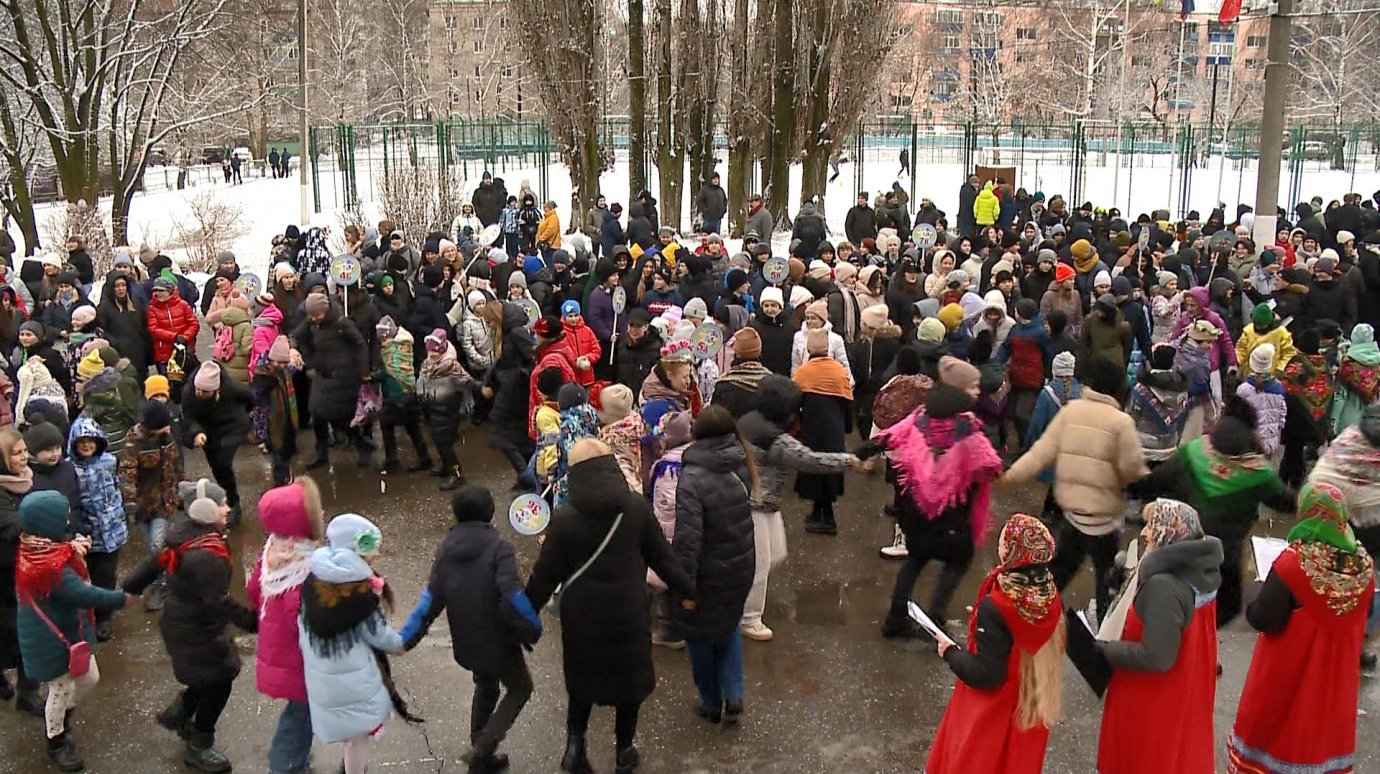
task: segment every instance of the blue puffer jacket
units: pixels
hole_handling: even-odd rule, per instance
[[[111,553],[119,549],[126,541],[128,536],[121,492],[116,472],[117,460],[107,449],[106,435],[97,422],[83,412],[74,422],[69,434],[68,453],[74,465],[79,486],[80,504],[83,520],[91,526],[92,553]],[[75,447],[79,439],[94,439],[98,448],[93,455],[84,459],[77,455]]]
[[[326,644],[314,642],[306,623],[305,612],[299,622],[299,643],[303,657],[312,728],[317,737],[326,743],[341,742],[370,733],[384,723],[394,710],[374,652],[395,653],[403,649],[403,640],[378,611],[348,632],[333,638]],[[311,574],[305,583],[321,582],[332,584],[352,583],[371,578],[372,571],[361,557],[348,549],[319,548],[310,557]]]

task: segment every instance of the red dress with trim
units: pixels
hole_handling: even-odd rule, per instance
[[[1009,597],[998,586],[990,595],[1015,642],[1008,657],[1006,681],[996,690],[976,690],[959,679],[942,719],[924,769],[927,774],[1039,774],[1042,770],[1050,729],[1042,723],[1028,729],[1018,729],[1015,716],[1020,693],[1020,651],[1035,654],[1055,635],[1063,608],[1057,595],[1044,618],[1033,624],[1020,617]],[[975,641],[969,641],[969,652],[976,652]]]
[[[1177,660],[1168,672],[1152,673],[1115,669],[1106,694],[1098,755],[1098,771],[1102,774],[1208,774],[1215,772],[1213,717],[1217,674],[1216,600],[1196,609],[1183,633]],[[1139,642],[1144,634],[1143,623],[1133,605],[1127,615],[1122,640]]]
[[[1291,547],[1280,555],[1272,569],[1301,606],[1294,610],[1284,631],[1259,635],[1239,705],[1234,731],[1228,741],[1229,771],[1247,774],[1345,774],[1354,771],[1361,650],[1374,588],[1373,582],[1349,611],[1339,616],[1330,609],[1327,585],[1317,589],[1301,567],[1298,554]]]

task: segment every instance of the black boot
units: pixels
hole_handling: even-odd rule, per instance
[[[640,764],[640,756],[638,750],[635,745],[630,744],[627,747],[619,748],[616,755],[616,774],[631,774],[636,771]]]
[[[438,463],[429,470],[429,475],[440,478],[447,477],[450,473],[450,469],[442,463]]]
[[[921,637],[925,632],[913,621],[909,617],[905,601],[893,601],[888,614],[881,628],[882,636],[886,638],[903,639],[916,639]]]
[[[113,626],[111,620],[108,619],[96,622],[95,633],[97,642],[102,643],[109,641],[113,635]]]
[[[158,724],[164,728],[175,733],[184,740],[188,739],[190,730],[189,725],[190,716],[187,711],[180,692],[168,707],[161,711],[157,717]]]
[[[329,454],[325,446],[318,445],[316,452],[306,465],[306,470],[314,470],[329,465]]]
[[[421,457],[414,463],[404,468],[404,472],[413,473],[428,470],[432,465],[432,460],[428,457]]]
[[[592,774],[593,770],[587,756],[584,734],[578,734],[568,733],[565,751],[561,762],[560,771],[566,774]]]
[[[68,730],[64,730],[59,736],[47,740],[47,756],[50,762],[59,772],[79,772],[85,769],[84,763],[79,754]]]
[[[1374,671],[1377,666],[1377,657],[1375,653],[1367,651],[1362,651],[1360,658],[1360,665],[1362,670],[1368,672]]]
[[[219,774],[232,771],[232,764],[224,755],[214,749],[214,733],[193,730],[189,735],[183,755],[184,764],[199,771]]]
[[[45,703],[41,691],[41,686],[39,682],[26,677],[21,671],[18,676],[16,683],[17,700],[15,706],[17,711],[42,720],[45,716]]]
[[[456,465],[451,468],[449,477],[438,486],[440,491],[452,491],[465,485],[465,480],[463,476],[459,465]]]
[[[385,474],[397,474],[403,470],[400,460],[396,458],[389,458],[384,461],[378,472]]]
[[[508,768],[509,760],[507,755],[496,752],[497,743],[481,745],[474,742],[472,748],[460,757],[467,766],[467,774],[496,774]]]
[[[150,585],[146,593],[144,608],[146,612],[157,612],[163,608],[166,597],[166,586],[164,581],[160,580]]]
[[[723,721],[725,725],[736,725],[740,720],[743,713],[743,703],[742,699],[726,701],[723,712]]]

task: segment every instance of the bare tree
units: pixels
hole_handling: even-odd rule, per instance
[[[372,114],[367,84],[376,55],[375,27],[361,22],[376,6],[363,0],[310,0],[309,9],[308,58],[311,82],[311,108],[315,120],[330,123],[360,122]]]
[[[645,5],[644,0],[628,0],[627,41],[628,54],[629,118],[629,196],[635,196],[647,187],[646,159],[647,121],[645,47],[644,23]]]
[[[382,216],[398,223],[415,241],[434,231],[448,231],[454,218],[459,215],[463,199],[460,194],[463,189],[464,181],[458,170],[439,170],[426,163],[414,165],[396,165],[384,178],[379,190],[379,204]]]
[[[373,15],[382,16],[381,23],[377,25],[366,25],[368,32],[377,36],[377,55],[368,65],[370,72],[377,73],[377,78],[371,80],[369,97],[379,118],[408,120],[429,116],[436,112],[427,88],[424,54],[426,49],[417,42],[425,38],[428,15],[426,0],[380,0],[369,7]]]
[[[15,111],[31,112],[33,108],[30,103],[16,99],[6,89],[0,89],[0,154],[5,166],[5,183],[0,186],[0,206],[4,209],[6,218],[14,218],[27,246],[25,254],[32,254],[40,241],[30,181],[44,150],[44,139],[39,131],[37,122]]]
[[[1380,43],[1380,11],[1358,12],[1369,6],[1349,0],[1306,0],[1300,5],[1299,12],[1315,14],[1302,18],[1291,40],[1291,60],[1295,85],[1290,102],[1291,117],[1299,122],[1323,123],[1331,129],[1330,146],[1333,169],[1345,167],[1345,125],[1362,117],[1373,119],[1380,114],[1380,92],[1375,88],[1380,75],[1380,59],[1375,55]]]

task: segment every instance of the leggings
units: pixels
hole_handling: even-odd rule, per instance
[[[187,717],[192,718],[194,728],[201,733],[214,733],[218,721],[229,699],[234,681],[225,682],[202,687],[187,687],[182,694],[183,707]]]
[[[616,705],[615,733],[617,749],[624,749],[632,745],[636,735],[640,702]],[[567,728],[569,735],[584,735],[587,730],[593,705],[591,702],[584,701],[572,696],[569,700]]]
[[[49,688],[45,710],[46,733],[48,739],[60,737],[66,730],[66,714],[77,706],[79,696],[97,684],[100,677],[96,659],[92,656],[88,673],[80,678],[74,678],[68,673],[44,684]]]

